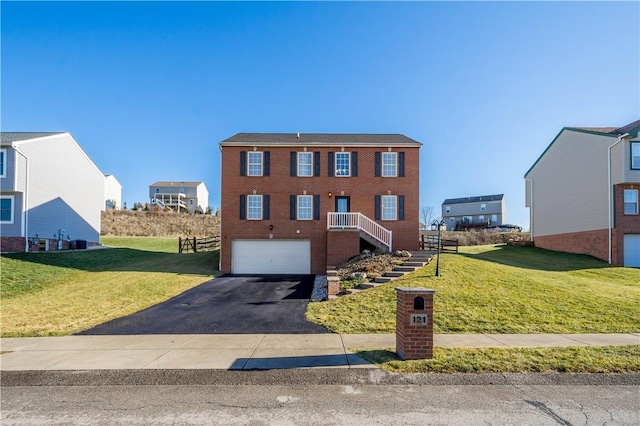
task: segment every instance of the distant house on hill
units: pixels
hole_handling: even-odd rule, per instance
[[[122,186],[119,182],[114,175],[105,175],[105,209],[121,209],[121,200]]]
[[[105,205],[105,176],[68,132],[1,132],[0,154],[0,227],[2,251],[56,250],[70,248],[79,241],[81,246],[99,244],[101,213]]]
[[[564,127],[524,176],[526,188],[526,206],[530,208],[531,234],[535,245],[546,249],[590,255],[616,265],[640,267],[640,135],[640,119],[623,127],[597,128]]]
[[[192,214],[197,211],[201,212],[205,212],[208,207],[209,192],[203,182],[165,181],[159,181],[149,186],[149,191],[150,203],[162,209],[167,208],[180,212],[187,212]]]
[[[446,199],[442,205],[442,217],[447,226],[447,230],[454,231],[489,228],[494,227],[501,227],[505,224],[506,218],[506,204],[504,194],[498,194],[496,195],[491,195]]]

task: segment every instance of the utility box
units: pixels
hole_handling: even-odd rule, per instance
[[[433,303],[435,290],[423,288],[395,288],[397,295],[396,330],[396,353],[401,360],[422,359],[433,359]]]

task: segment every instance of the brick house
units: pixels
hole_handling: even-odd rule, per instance
[[[419,151],[422,144],[403,135],[363,134],[286,134],[240,133],[220,142],[222,161],[221,196],[221,271],[225,273],[301,273],[324,274],[329,266],[336,266],[366,248],[386,251],[399,249],[418,250],[419,210]]]
[[[530,222],[532,238],[536,246],[548,249],[590,255],[616,265],[640,267],[640,225],[639,202],[640,178],[640,120],[619,128],[563,128],[552,142],[525,175],[526,191],[526,206],[530,208]]]

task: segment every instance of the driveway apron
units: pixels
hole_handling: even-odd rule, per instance
[[[330,333],[326,328],[305,320],[305,311],[311,296],[314,279],[313,275],[296,276],[288,275],[266,275],[264,276],[223,276],[197,286],[167,301],[125,317],[116,319],[79,333],[81,335],[124,335],[147,334],[295,334]]]

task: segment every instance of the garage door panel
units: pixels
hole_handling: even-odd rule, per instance
[[[310,274],[310,240],[234,240],[232,244],[232,273],[237,274]]]
[[[624,253],[624,266],[629,267],[640,267],[640,234],[634,234],[630,235],[624,235],[623,247]]]

